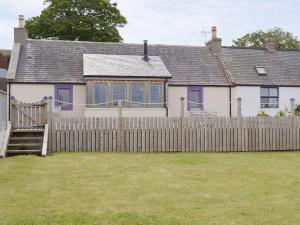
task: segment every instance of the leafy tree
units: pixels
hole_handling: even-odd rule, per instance
[[[238,47],[262,48],[264,48],[266,40],[270,36],[274,38],[276,45],[277,49],[291,49],[295,50],[300,49],[300,42],[297,37],[294,36],[291,32],[287,32],[280,28],[275,27],[275,28],[265,31],[260,30],[250,34],[246,34],[246,35],[236,40],[233,40],[233,46]]]
[[[29,34],[29,37],[35,39],[51,39],[68,40],[91,41],[114,42],[119,42],[123,40],[117,29],[119,27],[123,27],[127,22],[125,17],[121,15],[120,11],[117,8],[117,3],[111,3],[110,0],[46,0],[43,2],[49,6],[42,11],[40,16],[33,17],[26,21],[26,28]]]

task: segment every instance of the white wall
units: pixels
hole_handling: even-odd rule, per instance
[[[233,93],[232,97],[233,105],[233,115],[236,116],[237,111],[236,102],[238,97],[242,98],[242,116],[255,116],[261,111],[265,112],[271,116],[275,116],[280,110],[286,111],[286,109],[290,110],[290,99],[295,97],[296,103],[300,103],[300,87],[279,87],[279,108],[274,109],[270,109],[260,108],[260,86],[240,86],[233,88]]]
[[[28,103],[41,101],[46,95],[47,97],[52,96],[54,99],[54,94],[55,86],[54,84],[11,84],[11,96],[14,96],[16,100]],[[72,111],[65,111],[57,112],[56,115],[65,117],[66,116],[84,116],[84,110],[85,106],[84,105],[86,101],[86,90],[85,85],[73,85],[73,100],[74,106]],[[77,104],[84,104],[81,106],[75,104]],[[54,100],[53,102],[53,110],[54,108]]]
[[[215,114],[219,116],[225,116],[225,117],[229,116],[230,109],[229,102],[230,102],[229,87],[203,87],[203,95],[204,111]],[[176,116],[176,117],[180,116],[180,98],[183,97],[185,98],[185,115],[189,116],[191,115],[187,108],[187,86],[169,86],[168,90],[169,104],[169,116],[172,117]]]
[[[166,115],[166,109],[164,108],[123,108],[123,109],[122,113],[123,117],[165,117]],[[117,117],[118,115],[118,108],[86,108],[85,111],[85,116],[88,117]]]

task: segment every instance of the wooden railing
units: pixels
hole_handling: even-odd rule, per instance
[[[52,100],[49,98],[45,97],[42,101],[35,103],[25,103],[18,101],[13,97],[11,97],[10,102],[10,120],[12,124],[12,128],[15,129],[32,129],[44,127],[44,125],[48,123],[49,115],[49,106],[51,106],[52,105],[48,102]]]

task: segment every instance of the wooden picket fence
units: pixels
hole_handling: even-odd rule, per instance
[[[243,151],[247,152],[258,151],[288,151],[300,149],[300,117],[293,117],[255,117],[247,118],[243,117],[229,118],[222,118],[218,117],[210,118],[203,117],[195,118],[110,118],[53,118],[51,124],[49,150],[51,152],[69,151],[74,152],[238,152]]]

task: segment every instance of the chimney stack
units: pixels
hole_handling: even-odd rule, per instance
[[[146,40],[144,40],[144,56],[143,60],[147,62],[149,61],[148,50],[148,41]]]
[[[26,45],[26,42],[28,38],[28,34],[25,28],[25,22],[24,15],[19,15],[19,27],[14,28],[14,43],[20,43],[22,47]]]
[[[218,38],[217,35],[217,28],[216,26],[212,26],[211,31],[212,35],[212,39],[207,43],[207,47],[210,48],[213,54],[219,54],[221,51],[222,43],[222,39]]]
[[[266,41],[265,46],[266,50],[270,53],[275,53],[276,51],[276,43],[274,39],[271,35],[269,35]]]
[[[19,15],[19,28],[25,28],[25,22],[24,15]]]

